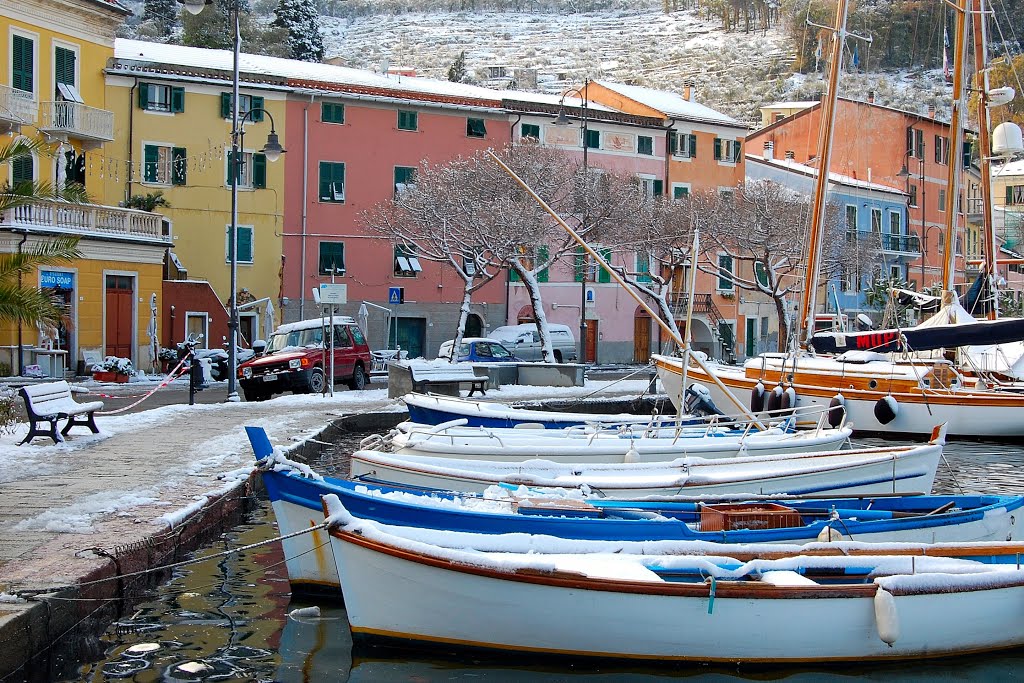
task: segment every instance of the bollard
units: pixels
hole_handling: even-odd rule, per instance
[[[202,371],[202,367],[199,361],[195,356],[194,351],[190,351],[189,386],[189,405],[195,405],[195,393],[206,388],[206,386],[203,382]]]

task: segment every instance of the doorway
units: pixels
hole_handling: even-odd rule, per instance
[[[634,321],[634,351],[633,362],[639,364],[645,364],[649,362],[650,356],[651,332],[651,318],[646,312],[641,309],[635,314]]]
[[[105,355],[133,359],[132,349],[135,327],[133,315],[134,285],[134,277],[129,275],[119,275],[107,274],[105,278]]]
[[[391,322],[391,328],[388,340],[408,353],[408,358],[415,358],[424,357],[426,322],[426,318],[393,318]]]
[[[599,334],[599,321],[595,319],[586,321],[586,330],[585,355],[584,362],[589,363],[597,363],[597,350]]]
[[[465,337],[482,337],[483,323],[481,317],[476,314],[469,314],[466,322],[464,334]]]

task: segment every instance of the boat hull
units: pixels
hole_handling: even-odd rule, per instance
[[[647,424],[651,419],[651,415],[579,413],[522,409],[496,403],[430,395],[409,394],[403,397],[412,422],[435,425],[464,418],[468,427],[512,428],[524,424],[540,426],[546,429],[559,429],[593,423],[614,424]],[[697,423],[701,422],[700,418],[688,418]]]
[[[681,585],[663,582],[600,581],[570,572],[504,572],[420,555],[348,534],[332,533],[332,547],[344,587],[348,620],[354,636],[394,638],[416,642],[538,653],[637,659],[783,663],[882,660],[940,657],[1014,647],[1024,644],[1024,586],[1012,585],[976,590],[892,596],[893,618],[898,624],[898,636],[890,647],[879,635],[885,627],[876,616],[874,584],[841,587],[818,585],[796,588],[730,583]]]
[[[847,423],[857,432],[892,434],[925,435],[931,433],[936,425],[945,422],[948,436],[1007,438],[1024,435],[1024,395],[1002,392],[976,392],[967,390],[919,391],[905,390],[888,392],[884,381],[875,380],[879,388],[871,389],[861,382],[835,376],[831,384],[814,385],[802,383],[798,375],[792,385],[796,396],[796,407],[802,411],[826,410],[839,392],[843,396]],[[760,378],[748,375],[743,368],[708,362],[707,366],[714,374],[745,407],[750,405],[751,394]],[[677,402],[682,383],[682,366],[679,358],[656,356],[658,376],[672,402]],[[732,401],[710,375],[700,368],[691,366],[687,370],[687,383],[700,383],[708,389],[717,404],[732,407]],[[890,395],[898,405],[897,413],[891,421],[884,423],[875,415],[876,403]],[[772,390],[776,380],[769,377],[762,383],[767,390]]]

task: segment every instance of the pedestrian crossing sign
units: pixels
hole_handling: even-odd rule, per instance
[[[388,301],[389,305],[396,305],[404,303],[404,288],[398,287],[389,287]]]

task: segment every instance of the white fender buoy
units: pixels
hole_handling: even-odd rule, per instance
[[[846,417],[845,398],[841,393],[837,393],[830,401],[827,420],[830,426],[837,429]]]
[[[894,598],[891,593],[879,586],[874,597],[874,608],[877,632],[881,640],[891,647],[900,636],[899,620]]]
[[[640,461],[640,455],[633,442],[631,442],[628,451],[624,454],[623,461],[624,463],[629,464],[636,463]]]
[[[312,607],[298,608],[293,610],[288,613],[288,616],[294,618],[319,618],[321,615],[321,611],[319,606],[310,606]]]
[[[880,424],[884,425],[893,421],[898,414],[899,410],[899,405],[896,399],[890,395],[888,395],[878,400],[873,409],[874,415]]]
[[[763,411],[765,404],[765,388],[762,382],[759,380],[753,388],[751,392],[750,408],[752,413],[757,413]]]
[[[767,397],[766,406],[766,410],[770,412],[778,410],[781,404],[782,397],[784,393],[784,390],[781,384],[777,384],[772,390]]]
[[[817,541],[826,543],[830,542],[843,541],[843,534],[829,525],[825,525],[819,533],[817,537]]]
[[[795,409],[796,405],[797,397],[794,389],[791,387],[786,388],[781,397],[779,408],[783,410]]]

